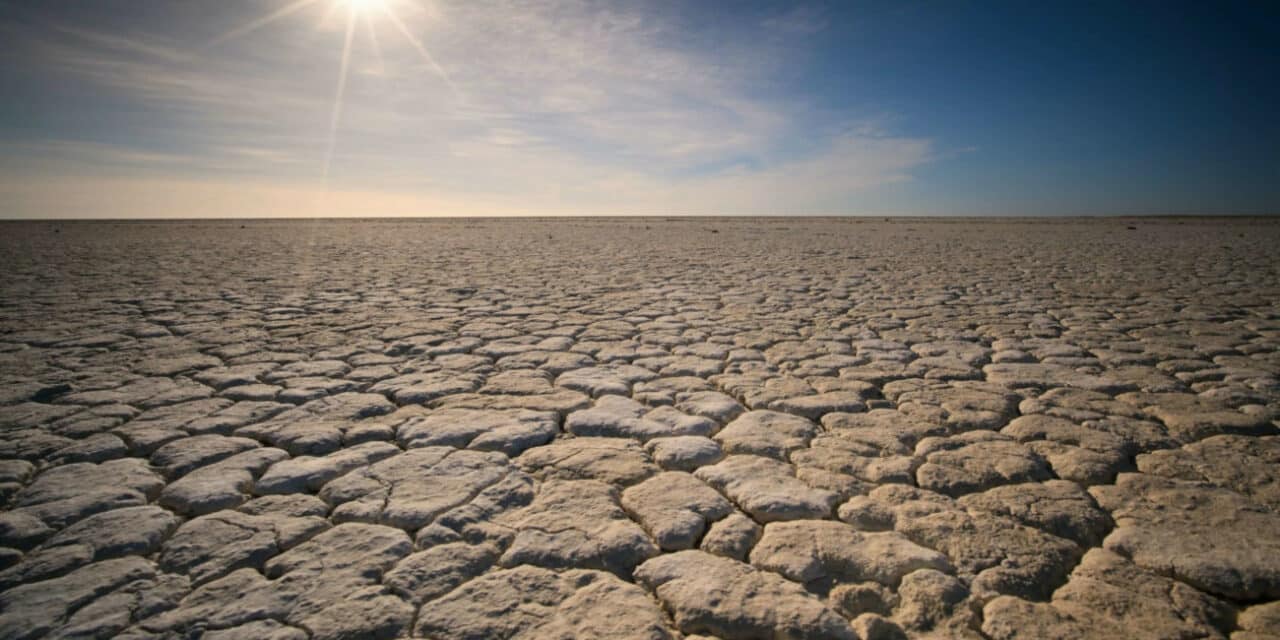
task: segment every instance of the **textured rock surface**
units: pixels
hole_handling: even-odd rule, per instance
[[[1277,638],[1280,622],[1280,226],[1256,219],[1115,221],[792,219],[483,220],[101,223],[5,224],[0,242],[0,638],[238,639],[675,638]]]
[[[474,640],[516,638],[617,638],[621,640],[666,640],[676,637],[668,628],[659,608],[641,588],[599,571],[573,570],[562,573],[526,566],[491,573],[468,583],[459,589],[423,608],[414,630],[423,637]]]
[[[622,506],[636,518],[663,550],[689,549],[695,546],[710,523],[719,520],[733,511],[733,507],[724,497],[690,474],[667,471],[626,490],[622,496]]]
[[[619,438],[588,438],[584,437],[562,440],[528,451],[516,460],[522,468],[541,479],[594,479],[610,483],[624,485],[635,484],[658,472],[659,468],[654,464],[637,441]]]
[[[761,568],[771,570],[797,582],[806,583],[821,579],[849,582],[875,582],[895,588],[904,576],[919,569],[952,570],[943,554],[915,544],[896,532],[859,533],[855,528],[844,523],[831,521],[795,521],[774,523],[765,526],[763,535],[750,554],[751,563]]]
[[[685,415],[670,407],[661,407],[651,410],[631,399],[615,395],[609,395],[598,399],[593,407],[571,413],[566,419],[565,428],[567,432],[583,437],[612,437],[645,440],[661,437],[690,436],[706,436],[715,432],[717,426],[715,422],[707,418]]]
[[[993,432],[973,431],[949,438],[926,438],[917,445],[915,453],[926,461],[916,471],[918,486],[953,496],[984,490],[998,485],[1043,480],[1050,478],[1048,466],[1032,451],[1019,443],[1013,442]]]
[[[1095,487],[1091,490],[1102,506],[1112,512],[1117,528],[1103,543],[1106,548],[1132,559],[1137,565],[1157,571],[1168,572],[1191,585],[1210,593],[1241,600],[1280,599],[1280,515],[1228,489],[1140,474],[1128,474],[1120,477],[1116,486]]]
[[[1222,629],[1229,626],[1230,608],[1225,603],[1174,580],[1142,570],[1117,555],[1104,550],[1095,549],[1085,556],[1066,585],[1056,591],[1049,603],[1033,603],[1007,596],[995,599],[985,606],[983,629],[991,638],[1103,638],[1116,637],[1162,639],[1169,638],[1225,638]]]
[[[765,457],[743,455],[729,457],[717,464],[700,468],[694,475],[724,493],[744,511],[760,522],[828,517],[838,497],[832,492],[809,487],[793,476],[794,470],[787,464]]]
[[[850,639],[857,638],[849,623],[799,586],[778,576],[732,560],[696,551],[683,551],[651,560],[637,569],[636,578],[647,588],[655,592],[659,600],[672,615],[678,628],[685,633],[705,633],[728,639],[761,637]]]
[[[295,517],[271,515],[254,515],[233,511],[223,511],[190,520],[182,525],[166,543],[158,559],[159,566],[170,572],[189,576],[194,584],[203,583],[244,567],[260,569],[267,560],[305,540],[329,528],[329,522],[317,517]]]
[[[546,444],[559,432],[558,421],[554,413],[524,410],[494,410],[442,409],[402,423],[397,430],[398,439],[405,447],[419,447],[443,445],[487,451],[499,451],[512,457],[531,447]]]
[[[962,577],[970,579],[972,591],[983,597],[999,594],[1013,594],[1034,598],[1045,598],[1063,581],[1083,552],[1075,543],[991,511],[965,510],[961,504],[945,496],[924,490],[889,485],[875,490],[868,496],[851,499],[839,508],[839,517],[858,528],[874,530],[893,529],[917,544],[945,553]]]
[[[618,503],[617,489],[595,480],[553,481],[543,486],[533,504],[511,517],[511,526],[517,532],[501,561],[504,566],[527,564],[558,568],[581,567],[608,570],[623,574],[629,573],[634,566],[657,553],[657,548],[641,527],[629,519]]]
[[[349,473],[326,484],[319,496],[333,507],[332,518],[336,521],[355,521],[385,524],[407,530],[415,531],[433,522],[439,515],[466,504],[489,488],[507,486],[503,480],[524,477],[503,454],[460,450],[447,447],[431,447],[411,450]]]
[[[374,638],[394,638],[409,626],[414,608],[379,584],[381,576],[412,550],[412,544],[405,532],[377,525],[344,523],[266,561],[263,573],[243,568],[194,589],[170,610],[139,623],[143,630],[176,634],[202,628],[226,628],[268,618],[313,631],[312,637],[333,638],[369,637]]]
[[[459,542],[439,545],[408,556],[384,576],[383,582],[399,594],[416,603],[434,599],[449,592],[486,571],[497,559],[498,549],[490,545],[475,545]]]
[[[724,455],[720,445],[708,438],[696,436],[680,436],[653,440],[646,445],[646,450],[658,465],[667,470],[692,471],[698,467],[718,462]]]
[[[727,453],[760,455],[785,460],[791,452],[805,447],[818,432],[818,426],[808,419],[774,411],[751,411],[740,416],[724,428],[715,438]]]
[[[1111,520],[1085,491],[1076,484],[1066,481],[1052,480],[1047,482],[1002,486],[980,494],[972,494],[959,499],[959,504],[974,514],[986,513],[1010,518],[1022,524],[1040,529],[1056,536],[1072,540],[1084,547],[1098,546],[1112,527]]]

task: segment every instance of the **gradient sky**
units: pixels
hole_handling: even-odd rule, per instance
[[[502,0],[0,0],[0,217],[173,217],[421,215],[796,214],[941,215],[1280,214],[1280,4],[1273,2],[836,2],[832,3]]]

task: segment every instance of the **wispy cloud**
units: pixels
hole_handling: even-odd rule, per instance
[[[341,17],[323,0],[256,30],[222,41],[176,4],[173,30],[104,31],[73,24],[29,38],[23,44],[45,73],[94,87],[155,117],[132,144],[68,136],[28,145],[24,155],[41,159],[39,185],[76,175],[88,164],[114,167],[111,177],[96,186],[138,194],[163,182],[189,190],[202,183],[233,211],[234,190],[221,188],[242,179],[270,192],[272,202],[304,193],[364,194],[374,214],[393,215],[413,207],[509,213],[836,213],[850,208],[858,193],[906,180],[935,155],[930,140],[897,135],[879,120],[842,121],[825,115],[781,89],[793,52],[810,32],[824,28],[823,15],[802,10],[760,19],[761,34],[737,33],[710,42],[674,16],[641,4],[627,8],[582,0],[438,4],[392,3],[414,41],[376,15],[355,32],[354,52],[328,184],[321,177],[342,37]],[[258,12],[220,18],[227,31],[284,4],[233,3]],[[6,174],[20,169],[0,160]],[[10,193],[21,183],[10,174]],[[28,187],[23,201],[35,202]]]
[[[762,23],[765,27],[789,34],[809,35],[820,32],[828,27],[829,21],[822,7],[814,5],[805,5],[801,4],[775,15],[768,16]]]

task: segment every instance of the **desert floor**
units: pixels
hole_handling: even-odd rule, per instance
[[[1249,220],[649,219],[91,223],[0,223],[0,638],[725,638],[1278,638],[1280,626],[1280,223]]]

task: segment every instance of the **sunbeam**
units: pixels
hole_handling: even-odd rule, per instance
[[[296,0],[296,1],[268,14],[225,33],[208,42],[206,46],[210,47],[247,34],[294,13],[318,1],[319,0]]]
[[[386,69],[380,41],[379,41],[376,29],[374,27],[372,19],[367,16],[365,16],[362,22],[365,28],[366,35],[371,46],[378,75],[383,74]]]
[[[455,100],[461,100],[461,94],[449,75],[405,22],[396,13],[390,0],[327,0],[321,24],[328,23],[335,13],[346,12],[346,20],[338,78],[328,125],[325,153],[322,164],[322,176],[327,185],[337,144],[338,131],[343,114],[345,97],[352,59],[357,21],[364,23],[379,75],[385,72],[385,61],[374,23],[375,17],[382,16],[395,27],[421,58],[446,84]],[[248,34],[317,3],[322,0],[295,0],[277,9],[227,32],[206,43],[204,47],[211,47]]]
[[[323,177],[327,185],[336,142],[338,126],[341,118],[353,39],[357,14],[353,8],[348,15],[343,49],[336,92],[329,125],[327,148],[323,165]]]
[[[409,30],[402,20],[383,4],[383,12],[387,17],[401,32],[422,57],[440,76],[448,86],[456,99],[460,97],[459,91],[447,73],[436,61],[426,48]]]

